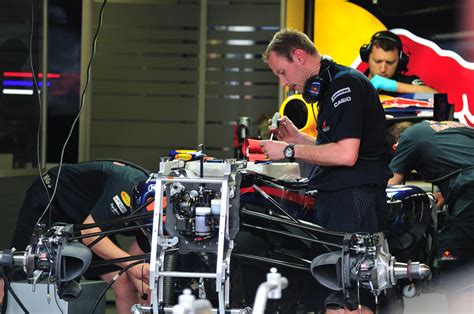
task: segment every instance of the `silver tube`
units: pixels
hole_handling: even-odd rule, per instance
[[[190,278],[216,278],[216,274],[214,273],[207,273],[189,272],[169,271],[164,271],[162,272],[158,272],[158,275],[165,277],[167,276],[171,277]]]
[[[47,99],[48,91],[47,87],[48,59],[48,0],[43,0],[43,23],[42,34],[43,38],[42,53],[42,71],[43,77],[42,77],[41,100],[42,104],[41,117],[41,138],[40,142],[41,150],[41,165],[37,165],[42,169],[46,168],[46,163],[47,129],[47,111],[48,103]]]

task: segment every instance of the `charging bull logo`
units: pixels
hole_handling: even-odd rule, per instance
[[[311,85],[309,92],[314,96],[318,96],[320,91],[321,84],[318,82],[312,82]]]
[[[447,94],[449,103],[454,104],[454,117],[461,122],[470,126],[474,126],[474,63],[466,61],[455,52],[448,50],[443,50],[433,42],[419,37],[404,29],[393,29],[392,32],[397,34],[401,39],[403,43],[403,50],[408,53],[410,57],[408,75],[413,74],[422,78],[428,86],[435,88],[438,92]],[[364,72],[367,67],[367,63],[361,63],[360,58],[353,63],[354,67]]]

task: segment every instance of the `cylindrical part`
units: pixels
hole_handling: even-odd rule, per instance
[[[393,275],[395,279],[401,279],[405,278],[416,279],[423,279],[431,274],[431,270],[427,265],[417,262],[410,262],[409,264],[400,262],[395,262],[393,269]]]
[[[276,288],[269,291],[268,296],[269,299],[280,299],[281,297],[281,274],[279,273],[278,272],[276,268],[272,267],[269,273],[267,273],[267,282],[271,284],[276,285]]]
[[[25,252],[16,252],[15,256],[14,254],[13,257],[13,263],[14,265],[23,267],[24,266],[26,257],[25,256]]]
[[[417,262],[412,262],[410,263],[410,267],[411,277],[414,279],[422,279],[430,275],[431,273],[431,271],[429,267],[425,264]]]
[[[406,263],[399,262],[395,262],[393,266],[393,276],[396,280],[401,279],[407,278],[408,276],[408,268]]]
[[[212,215],[218,216],[220,215],[221,205],[221,199],[212,199],[211,202],[211,211]]]
[[[239,117],[238,120],[239,132],[239,136],[242,138],[240,139],[244,139],[250,136],[251,132],[251,118],[249,117]]]
[[[207,215],[211,214],[211,207],[196,207],[195,214],[195,234],[198,236],[208,236],[210,233],[210,228],[209,224],[207,220]]]
[[[137,314],[150,313],[152,310],[152,306],[148,306],[139,304],[134,304],[130,309],[131,314]]]
[[[157,273],[159,274],[157,275],[164,276],[168,276],[182,278],[210,278],[214,279],[217,277],[216,273],[205,273],[193,272],[173,271],[162,271]]]
[[[195,296],[192,294],[190,289],[184,289],[182,294],[178,297],[178,304],[183,307],[185,311],[192,311],[193,309],[193,304],[195,300]]]

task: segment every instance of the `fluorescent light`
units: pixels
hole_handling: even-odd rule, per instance
[[[33,95],[33,90],[23,89],[3,89],[3,94],[18,95]]]

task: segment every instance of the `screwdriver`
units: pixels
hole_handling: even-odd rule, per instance
[[[272,118],[271,121],[271,127],[278,128],[279,122],[278,120],[280,119],[280,114],[279,112],[275,112],[275,113]],[[270,136],[270,140],[273,140],[274,133],[273,132]]]

